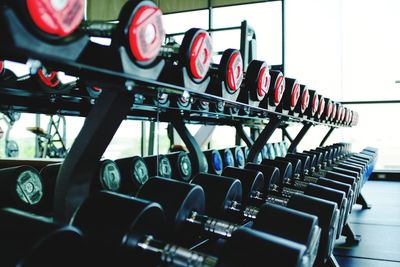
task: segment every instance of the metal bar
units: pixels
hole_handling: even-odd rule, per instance
[[[236,136],[243,140],[249,148],[250,147],[254,144],[254,142],[251,138],[244,130],[244,128],[242,124],[238,124],[235,126],[236,130]],[[239,143],[236,143],[236,145],[240,145],[240,141]]]
[[[292,144],[293,140],[293,139],[288,132],[285,126],[283,129],[282,127],[282,131],[283,137],[286,137]],[[284,138],[281,139],[284,140]]]
[[[269,122],[262,131],[258,137],[250,148],[249,153],[247,160],[249,162],[251,162],[256,163],[258,154],[259,154],[264,146],[275,131],[279,126],[281,123],[281,119],[277,116],[275,116],[271,118]]]
[[[343,101],[339,102],[342,104],[349,105],[368,104],[396,104],[400,103],[400,100],[373,100],[371,101]]]
[[[365,198],[362,193],[360,195],[359,193],[358,199],[357,197],[356,203],[362,205],[362,209],[371,209],[372,205],[371,207],[371,203],[370,205]]]
[[[335,129],[334,127],[330,127],[329,131],[327,133],[322,140],[319,146],[323,146],[332,133]]]
[[[192,162],[193,174],[201,172],[208,172],[208,165],[207,160],[202,151],[201,148],[193,136],[189,131],[186,126],[183,118],[181,114],[177,110],[177,112],[171,114],[171,123],[180,136],[183,141],[188,149],[189,150]]]
[[[213,32],[227,31],[234,30],[240,30],[241,27],[239,26],[234,26],[230,27],[214,28],[210,28],[205,31],[212,33]],[[166,34],[167,39],[169,37],[183,35],[187,32],[178,32],[174,33]]]
[[[148,155],[154,155],[154,150],[155,134],[155,124],[154,122],[150,122],[149,136],[148,141]]]
[[[147,155],[146,153],[145,155],[146,149],[146,141],[145,143],[146,137],[146,122],[142,121],[141,124],[141,155],[142,157]]]
[[[288,149],[288,152],[292,153],[295,152],[298,145],[304,137],[311,127],[313,125],[310,123],[305,123],[304,125],[291,144]]]
[[[89,194],[90,184],[102,155],[111,141],[115,133],[130,110],[134,100],[133,93],[121,92],[110,90],[104,90],[97,100],[95,105],[88,115],[82,128],[65,159],[58,175],[55,188],[54,211],[54,217],[57,222],[69,223],[70,219],[77,208]]]

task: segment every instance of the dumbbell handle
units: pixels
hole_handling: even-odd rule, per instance
[[[79,29],[81,31],[86,33],[91,36],[96,37],[111,37],[112,33],[115,31],[118,24],[116,23],[107,22],[95,21],[83,21]]]
[[[187,219],[188,222],[194,225],[198,225],[205,232],[210,233],[219,237],[230,237],[234,231],[241,227],[241,225],[233,223],[227,221],[214,218],[204,215],[198,214],[197,212],[193,211],[189,217]]]
[[[147,235],[139,241],[138,246],[147,252],[153,253],[159,257],[161,263],[166,264],[178,267],[213,267],[217,266],[218,259],[215,257],[194,251],[175,245],[171,244],[158,240],[154,239],[152,235]]]

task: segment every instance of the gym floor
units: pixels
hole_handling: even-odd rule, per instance
[[[349,219],[351,227],[355,233],[361,235],[362,240],[358,245],[352,246],[346,245],[343,238],[339,239],[336,244],[334,254],[341,267],[353,266],[372,267],[389,267],[400,266],[400,182],[378,181],[368,181],[362,189],[362,193],[369,204],[372,204],[372,209],[362,210],[360,205],[355,205]]]

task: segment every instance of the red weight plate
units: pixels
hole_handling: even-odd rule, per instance
[[[3,71],[4,67],[4,61],[0,61],[0,75]]]
[[[285,87],[285,80],[283,75],[281,74],[280,73],[276,80],[275,84],[275,88],[274,101],[276,106],[278,106],[281,101],[283,93],[284,93]]]
[[[333,105],[331,101],[328,101],[327,106],[326,119],[329,119],[332,112],[332,105]]]
[[[41,81],[47,86],[51,88],[55,88],[60,82],[60,81],[57,76],[57,72],[54,71],[47,75],[48,74],[43,73],[43,70],[41,69],[39,69],[37,74]]]
[[[342,123],[344,120],[347,112],[347,108],[343,107],[340,120]]]
[[[235,92],[239,89],[243,79],[243,61],[240,53],[236,51],[230,58],[228,65],[228,69],[227,78],[229,89],[234,92]]]
[[[318,95],[315,94],[313,97],[313,100],[311,110],[311,114],[314,116],[317,111],[319,106],[319,102]]]
[[[295,107],[299,99],[300,95],[300,85],[297,83],[295,83],[293,87],[292,93],[291,96],[291,105],[290,107],[292,111]]]
[[[309,105],[310,96],[309,93],[308,89],[305,88],[302,95],[301,104],[301,113],[304,113],[307,108]]]
[[[158,54],[165,36],[165,33],[162,22],[162,13],[160,9],[152,6],[141,6],[133,17],[132,22],[129,28],[129,39],[130,49],[132,53],[134,58],[138,61],[147,61],[155,58]]]
[[[190,56],[190,69],[193,76],[198,79],[203,79],[206,75],[209,69],[211,61],[212,55],[212,45],[211,38],[209,34],[205,32],[202,32],[196,36],[191,47]]]
[[[322,96],[319,102],[318,117],[320,117],[322,115],[325,108],[325,101],[323,97]]]
[[[99,87],[93,86],[91,87],[93,91],[98,92],[98,93],[102,91],[103,90]]]
[[[33,21],[39,29],[46,33],[62,37],[70,35],[80,24],[84,17],[85,1],[83,0],[27,0],[27,9]]]
[[[343,110],[343,108],[340,104],[337,109],[336,120],[338,122],[340,122],[341,117]]]
[[[268,92],[270,84],[270,76],[269,71],[267,67],[263,67],[260,72],[258,79],[257,88],[257,92],[260,97],[264,97]]]
[[[332,120],[336,117],[337,107],[338,106],[334,103],[333,102],[332,112],[330,118]]]

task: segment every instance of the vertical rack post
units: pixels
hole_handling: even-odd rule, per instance
[[[327,133],[324,137],[319,145],[319,146],[323,146],[332,133],[335,129],[335,127],[330,127],[329,131]]]
[[[269,122],[265,127],[260,134],[257,139],[255,139],[254,143],[251,147],[249,151],[249,155],[248,156],[247,161],[250,162],[256,163],[257,157],[258,155],[261,151],[263,147],[278,127],[280,126],[281,122],[280,118],[278,116],[275,116],[271,117]]]
[[[134,95],[130,92],[126,92],[108,90],[104,90],[89,113],[81,130],[71,148],[59,172],[56,183],[54,205],[54,216],[56,221],[68,223],[76,209],[89,194],[90,183],[97,167],[98,163],[117,130],[129,111],[134,101]]]
[[[301,141],[307,133],[308,132],[312,125],[312,123],[306,122],[303,126],[302,128],[295,138],[291,144],[288,149],[289,150],[287,151],[291,153],[296,152],[297,147]]]

